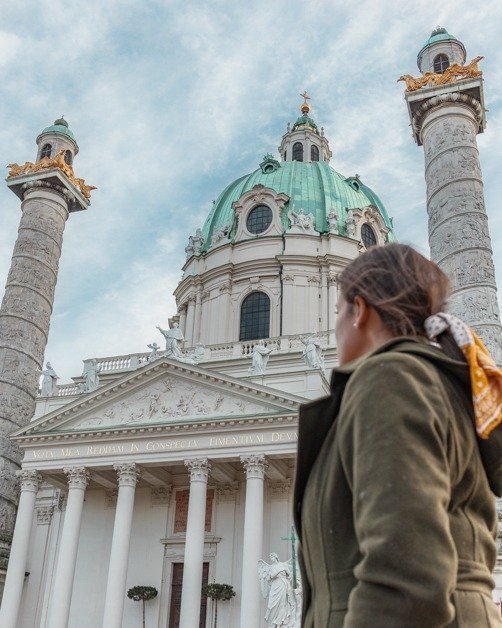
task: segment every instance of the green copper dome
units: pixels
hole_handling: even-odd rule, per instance
[[[289,228],[288,212],[292,207],[297,211],[301,210],[314,216],[314,228],[320,233],[327,233],[329,229],[327,217],[333,207],[337,211],[339,231],[341,235],[346,235],[345,224],[347,210],[365,207],[371,205],[376,207],[390,231],[387,236],[389,241],[395,241],[391,221],[384,206],[376,194],[356,177],[346,178],[331,168],[327,163],[322,161],[309,163],[294,161],[281,162],[280,167],[270,172],[265,172],[260,168],[234,181],[223,191],[215,203],[202,229],[205,252],[210,248],[212,234],[218,227],[230,227],[230,241],[235,235],[236,223],[232,204],[258,184],[271,189],[278,193],[285,193],[290,199],[282,211],[282,221],[285,230]]]
[[[424,44],[418,54],[419,58],[424,49],[433,44],[438,43],[442,41],[450,41],[455,42],[463,48],[465,53],[465,49],[462,43],[455,37],[449,33],[448,33],[446,29],[442,27],[438,27],[432,31],[431,35],[428,39]]]
[[[54,124],[48,127],[44,128],[40,135],[48,133],[57,133],[68,136],[70,138],[75,142],[76,142],[73,132],[69,129],[67,121],[62,118],[55,120]]]

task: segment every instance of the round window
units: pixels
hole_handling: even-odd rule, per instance
[[[249,232],[255,234],[260,234],[267,230],[272,222],[272,210],[268,206],[260,205],[250,211],[247,217],[246,225]]]
[[[377,245],[377,241],[375,233],[371,226],[367,223],[364,223],[361,228],[361,237],[364,244],[366,248]]]

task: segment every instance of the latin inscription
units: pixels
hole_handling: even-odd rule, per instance
[[[269,432],[254,434],[240,434],[228,436],[211,436],[199,438],[194,438],[144,441],[135,443],[117,443],[53,448],[49,449],[33,449],[26,452],[25,461],[42,460],[54,460],[70,458],[93,457],[123,455],[177,451],[185,451],[216,448],[235,447],[251,445],[261,445],[296,442],[298,434],[294,431],[286,431],[282,432]]]

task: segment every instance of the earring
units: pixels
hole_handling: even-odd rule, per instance
[[[354,322],[353,325],[354,328],[357,328],[357,323]]]

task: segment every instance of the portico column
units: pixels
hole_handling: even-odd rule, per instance
[[[136,483],[139,476],[139,471],[134,463],[124,463],[113,465],[118,475],[118,492],[110,559],[103,620],[103,628],[121,628],[126,589],[126,583],[130,541]]]
[[[41,479],[41,475],[35,470],[23,470],[15,472],[21,481],[21,490],[9,561],[0,614],[0,627],[5,628],[16,628],[26,569],[28,551],[35,506],[36,496]]]
[[[60,544],[59,554],[53,587],[51,607],[47,624],[51,628],[67,628],[70,608],[77,553],[83,504],[85,491],[89,480],[89,474],[85,467],[73,467],[62,469],[68,477],[68,496]]]
[[[198,458],[184,461],[190,472],[190,488],[185,549],[180,618],[180,628],[197,628],[199,627],[203,563],[207,483],[210,467],[207,458]]]
[[[241,456],[241,461],[246,471],[246,495],[243,546],[241,596],[241,609],[240,628],[255,628],[261,625],[260,610],[261,595],[259,581],[257,573],[258,560],[262,558],[264,483],[264,479],[266,464],[265,455],[260,454]]]

